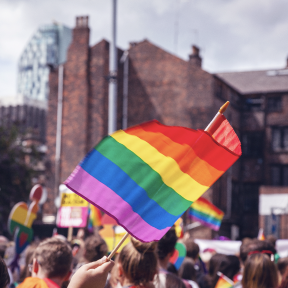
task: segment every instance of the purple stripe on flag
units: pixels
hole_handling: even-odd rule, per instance
[[[115,219],[119,223],[121,220],[121,224],[131,235],[140,240],[140,239],[134,235],[141,235],[141,241],[149,242],[160,240],[170,228],[170,227],[160,230],[150,225],[140,217],[141,216],[133,211],[131,206],[116,193],[108,187],[85,171],[81,166],[77,166],[71,175],[65,182],[68,188],[69,188],[77,194],[85,199],[92,204],[96,206]],[[113,211],[113,215],[108,212],[109,211]],[[130,227],[130,229],[126,229],[126,227]]]
[[[204,226],[208,227],[216,231],[218,231],[220,227],[221,226],[214,225],[203,220],[193,215],[189,215],[189,217],[195,221],[198,221],[199,222]]]

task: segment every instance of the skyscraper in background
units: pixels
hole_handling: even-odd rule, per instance
[[[24,103],[36,107],[47,109],[47,103],[49,91],[49,87],[48,83],[49,77],[50,67],[54,67],[66,61],[67,51],[72,39],[72,30],[62,24],[54,23],[55,24],[44,25],[40,27],[27,44],[19,60],[18,65],[17,93]]]

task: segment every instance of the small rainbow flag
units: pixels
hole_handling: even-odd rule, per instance
[[[208,132],[181,127],[163,125],[156,120],[148,122],[123,130],[117,131],[103,139],[82,161],[75,169],[65,182],[70,189],[112,217],[133,236],[143,242],[159,241],[175,222],[241,155],[241,144],[233,129],[225,118],[219,128],[222,132],[217,131],[211,136]]]
[[[88,221],[87,229],[90,231],[93,231],[93,228],[101,225],[101,220],[102,216],[100,210],[98,208],[91,204],[89,204]]]
[[[198,221],[203,225],[208,227],[216,231],[218,231],[221,225],[222,220],[224,216],[224,212],[219,209],[211,203],[206,199],[202,197],[201,196],[198,200],[193,203],[189,209],[188,214],[190,219],[197,221]]]
[[[234,283],[232,280],[227,277],[222,273],[218,271],[217,274],[219,277],[219,278],[216,284],[215,288],[229,288],[233,287]]]
[[[265,240],[264,230],[265,229],[261,228],[259,230],[257,239],[263,241]]]

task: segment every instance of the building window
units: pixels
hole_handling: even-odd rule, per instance
[[[284,126],[280,127],[279,126],[277,127],[272,127],[272,139],[271,143],[272,147],[272,150],[276,152],[287,151],[288,149],[288,126]]]
[[[258,201],[259,195],[258,197],[259,184],[245,183],[243,185],[243,196],[244,200],[243,205],[243,211],[251,213],[258,214]]]
[[[257,97],[259,98],[249,98],[245,99],[245,110],[248,111],[259,111],[263,110],[263,106],[264,100],[262,97]]]
[[[271,165],[270,169],[271,181],[271,185],[274,186],[288,186],[288,165],[282,165],[274,164],[276,165]]]
[[[264,141],[263,133],[261,132],[244,132],[242,135],[242,152],[244,156],[255,157],[262,157],[263,151]]]
[[[216,97],[221,98],[222,100],[223,96],[223,88],[221,83],[217,82],[216,82],[215,86],[216,84],[216,90],[215,88],[216,92]]]
[[[277,96],[275,97],[271,97],[267,98],[267,110],[270,112],[281,111],[282,109],[282,98],[281,96]]]

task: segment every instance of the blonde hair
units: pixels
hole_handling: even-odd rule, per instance
[[[121,264],[125,277],[129,279],[129,281],[135,285],[142,285],[144,286],[154,279],[154,277],[157,272],[157,259],[155,251],[156,246],[156,242],[143,243],[131,237],[131,242],[124,247],[119,256],[119,263]]]
[[[278,285],[278,278],[276,266],[270,259],[267,255],[258,253],[250,256],[248,258],[245,265],[243,274],[242,285],[243,288],[276,288]]]

